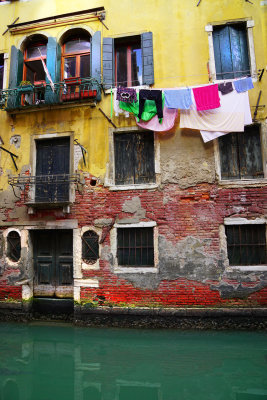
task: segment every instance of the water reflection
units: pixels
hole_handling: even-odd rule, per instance
[[[133,330],[81,328],[65,326],[0,324],[0,400],[53,400],[57,399],[72,400],[170,400],[175,399],[258,400],[267,399],[267,334],[248,332],[187,332],[156,330]]]

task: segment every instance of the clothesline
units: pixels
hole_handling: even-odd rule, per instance
[[[200,74],[196,74],[184,75],[180,75],[165,77],[161,77],[161,79],[171,79],[187,77],[200,76],[207,76],[207,73],[205,73]],[[247,73],[247,75],[250,75],[250,71],[248,70],[241,71],[241,70],[239,71],[229,71],[221,73],[220,74],[220,75],[231,74],[243,73]],[[111,88],[116,88],[118,84],[124,84],[127,82],[123,81],[120,81],[116,83],[116,87],[115,85],[113,86],[107,85]],[[232,78],[220,79],[217,80],[224,80],[229,79],[233,80],[243,78],[241,77],[236,77]],[[132,85],[135,86],[139,86],[137,85]]]

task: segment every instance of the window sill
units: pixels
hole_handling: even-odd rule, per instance
[[[160,186],[156,183],[152,183],[154,184],[145,184],[127,185],[109,185],[111,186],[106,185],[109,189],[109,190],[113,191],[130,190],[143,190],[148,189],[146,190],[152,189],[156,189]]]
[[[230,266],[226,269],[229,271],[230,270],[249,271],[254,272],[260,271],[267,271],[267,265],[250,265],[246,266]]]
[[[141,274],[150,273],[158,273],[158,268],[152,267],[132,267],[116,266],[114,269],[114,273],[118,273],[116,274],[123,273],[143,273]]]
[[[259,179],[251,179],[245,180],[247,179],[241,180],[219,180],[219,185],[224,186],[236,188],[234,187],[249,187],[266,186],[267,184],[267,179],[265,178],[261,178]]]

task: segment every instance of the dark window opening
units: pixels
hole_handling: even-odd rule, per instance
[[[116,86],[138,86],[142,85],[143,81],[142,61],[141,36],[136,36],[120,39],[115,39],[115,80]]]
[[[77,30],[71,34],[73,35],[66,37],[62,49],[62,75],[63,79],[76,78],[83,78],[90,77],[90,64],[91,42],[91,37],[83,32]]]
[[[237,24],[218,26],[213,26],[213,40],[215,61],[216,73],[216,79],[231,79],[250,75],[250,66],[248,49],[246,24]]]
[[[221,165],[221,179],[255,179],[264,177],[262,160],[260,130],[258,125],[246,126],[244,132],[231,133],[219,138],[220,163]]]
[[[0,54],[0,90],[3,89],[3,83],[4,67],[4,54]]]
[[[261,224],[257,225],[228,225],[225,227],[227,240],[227,246],[229,262],[230,265],[262,265],[267,263],[266,248],[266,228],[265,224]]]
[[[121,266],[154,266],[154,249],[153,228],[117,228],[117,250],[118,264]]]
[[[85,232],[82,236],[82,259],[87,263],[92,264],[96,262],[99,257],[99,238],[97,234],[93,231],[90,230]]]
[[[15,262],[19,261],[19,260],[21,256],[21,239],[19,233],[15,231],[12,231],[8,233],[7,238],[7,257],[11,260]]]
[[[115,170],[115,184],[119,185],[128,184],[134,184],[151,183],[155,182],[154,151],[154,136],[153,132],[146,132],[134,133],[115,133],[114,136]]]

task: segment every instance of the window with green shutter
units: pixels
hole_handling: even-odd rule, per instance
[[[153,37],[152,32],[147,32],[140,35],[131,36],[114,39],[112,38],[103,38],[103,75],[104,87],[107,89],[116,86],[128,86],[151,85],[154,83],[153,47]]]
[[[247,31],[245,22],[240,24],[239,23],[213,27],[213,41],[215,62],[216,74],[216,79],[231,79],[244,76],[250,76],[250,66],[248,48]]]

